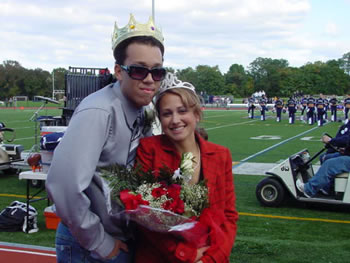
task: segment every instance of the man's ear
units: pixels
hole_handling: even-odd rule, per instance
[[[118,81],[122,80],[122,73],[121,75],[122,70],[119,64],[115,64],[114,70],[115,72],[114,71],[115,76]]]

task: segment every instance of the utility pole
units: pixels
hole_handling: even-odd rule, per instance
[[[155,13],[154,0],[152,0],[152,17],[155,24]]]

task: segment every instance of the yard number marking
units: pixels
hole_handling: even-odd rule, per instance
[[[281,139],[281,137],[277,135],[259,135],[261,136],[251,137],[250,138],[250,139],[259,140],[277,140]]]

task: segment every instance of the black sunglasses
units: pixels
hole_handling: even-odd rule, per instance
[[[142,80],[146,78],[149,73],[151,73],[152,79],[155,81],[161,81],[165,78],[166,72],[166,70],[164,68],[160,67],[155,67],[151,69],[146,68],[148,67],[132,65],[130,66],[120,65],[121,68],[127,72],[130,77],[131,78],[137,80]]]

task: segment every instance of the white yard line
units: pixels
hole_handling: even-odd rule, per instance
[[[237,164],[233,167],[237,167],[239,166],[245,162],[258,156],[279,146],[289,141],[301,136],[314,130],[320,127],[317,126],[315,127],[314,127],[301,133],[287,139],[269,147],[261,151],[254,154],[243,159]]]
[[[214,118],[221,117],[226,117],[230,115],[226,114],[224,115],[217,115],[204,117],[204,119]]]
[[[250,120],[252,121],[248,121],[239,123],[234,123],[226,125],[219,126],[210,128],[206,128],[205,130],[211,130],[223,128],[228,127],[240,125],[250,123],[258,121],[256,120]]]
[[[13,140],[15,141],[19,141],[33,139],[36,137],[23,137],[25,138],[19,138]]]

